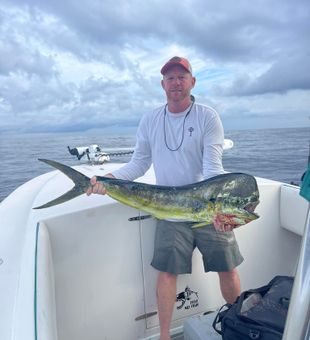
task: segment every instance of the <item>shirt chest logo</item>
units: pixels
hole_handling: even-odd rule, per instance
[[[193,127],[189,127],[188,129],[189,133],[189,137],[192,137],[192,132],[193,134],[194,128]]]

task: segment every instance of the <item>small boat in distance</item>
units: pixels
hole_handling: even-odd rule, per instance
[[[67,146],[68,150],[71,155],[76,156],[78,160],[81,160],[85,155],[89,163],[94,164],[102,164],[106,162],[110,161],[111,157],[117,156],[121,156],[133,154],[135,148],[112,148],[109,152],[108,149],[102,150],[104,149],[96,144],[92,144],[88,146],[80,146],[72,148],[69,146]],[[223,149],[228,150],[232,148],[234,144],[231,139],[224,139]]]
[[[93,145],[86,146],[82,146],[78,147],[70,148],[70,146],[67,147],[70,154],[76,156],[80,161],[85,155],[87,158],[89,163],[94,164],[102,164],[109,161],[111,156],[118,156],[129,155],[133,153],[133,148],[126,148],[116,149],[118,150],[113,149],[113,152],[107,152],[103,151],[101,147],[100,147],[96,144],[91,144]]]

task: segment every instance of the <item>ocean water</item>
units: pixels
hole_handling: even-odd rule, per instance
[[[225,170],[230,171],[245,172],[257,176],[277,180],[287,183],[300,184],[301,176],[307,168],[309,151],[310,135],[310,128],[277,129],[225,131],[225,138],[233,139],[234,145],[232,149],[224,151],[223,162]],[[78,161],[76,157],[69,154],[67,147],[88,146],[92,144],[97,144],[105,151],[125,147],[133,147],[135,143],[135,135],[105,135],[101,133],[56,133],[12,135],[0,135],[1,168],[0,173],[0,202],[21,184],[37,176],[53,169],[36,159],[45,158],[56,160],[71,165],[75,165],[86,160]],[[129,160],[130,156],[113,157],[115,162],[125,162]]]

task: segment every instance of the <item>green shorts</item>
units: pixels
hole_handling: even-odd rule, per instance
[[[153,258],[151,265],[156,269],[160,271],[176,274],[180,274],[191,273],[192,269],[192,256],[193,250],[197,247],[202,254],[205,272],[211,271],[216,272],[226,272],[231,270],[242,263],[243,259],[233,232],[221,232],[217,231],[212,224],[204,227],[196,228],[190,228],[194,224],[190,222],[172,222],[164,220],[158,220],[155,237],[154,252]]]

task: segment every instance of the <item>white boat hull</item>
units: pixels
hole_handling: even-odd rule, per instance
[[[25,340],[42,339],[47,340],[156,339],[159,333],[155,291],[156,272],[150,265],[152,255],[155,224],[153,219],[129,222],[127,218],[139,215],[139,211],[118,203],[107,196],[95,195],[88,197],[84,195],[64,204],[43,210],[32,210],[32,206],[37,206],[57,197],[73,185],[64,175],[56,171],[38,177],[21,187],[0,204],[1,225],[0,232],[0,276],[0,298],[2,307],[0,313],[1,340]],[[276,275],[294,275],[299,253],[307,209],[307,202],[298,196],[298,188],[273,181],[258,179],[261,201],[257,211],[261,218],[235,231],[245,261],[239,267],[243,290],[263,285]],[[181,331],[183,322],[189,316],[216,309],[224,303],[219,290],[218,278],[215,273],[204,274],[200,253],[195,251],[193,258],[193,274],[178,276],[177,293],[183,293],[187,287],[194,293],[185,300],[176,302],[172,325],[172,334]],[[112,170],[121,164],[108,164],[103,166],[79,166],[79,170],[87,175],[101,175]],[[291,222],[284,214],[295,214],[294,204],[302,209]],[[140,181],[154,183],[154,176],[151,170]],[[291,198],[294,205],[287,204]]]

